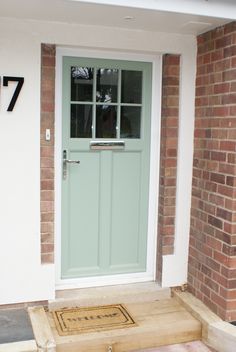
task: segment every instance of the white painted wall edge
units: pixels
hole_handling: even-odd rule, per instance
[[[0,181],[0,233],[1,237],[0,256],[0,304],[10,304],[33,301],[46,300],[53,297],[55,289],[54,280],[54,265],[41,265],[40,252],[40,41],[29,27],[25,29],[23,21],[13,21],[14,25],[10,26],[8,21],[0,20],[0,70],[1,82],[4,75],[24,77],[25,81],[13,112],[7,112],[7,108],[15,88],[14,84],[1,90],[0,123],[0,147],[3,152],[1,156],[1,165],[5,166],[1,168]]]
[[[236,19],[236,5],[234,0],[227,0],[221,1],[212,0],[209,2],[205,0],[200,0],[196,2],[196,0],[167,0],[163,1],[151,0],[129,0],[129,2],[126,0],[66,0],[69,1],[73,1],[90,3],[99,4],[119,6],[138,8],[143,9],[147,9],[178,13],[187,14],[197,15],[220,18],[231,19]]]
[[[36,278],[32,285],[30,289],[22,289],[20,290],[15,287],[15,290],[9,289],[7,294],[0,295],[0,305],[21,303],[24,302],[33,302],[46,300],[54,298],[54,283],[53,279],[55,275],[55,266],[51,264],[47,265],[37,265],[39,266],[34,265],[32,276]],[[26,272],[25,277],[25,283],[21,279],[21,285],[27,288],[29,285],[29,279],[32,283],[32,279]],[[1,282],[7,282],[2,276],[1,278]],[[11,277],[11,280],[14,284],[14,277]],[[28,263],[28,268],[31,268],[30,263]]]

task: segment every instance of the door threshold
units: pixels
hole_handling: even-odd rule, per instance
[[[57,279],[56,290],[77,289],[97,287],[103,286],[122,285],[139,283],[146,282],[150,282],[154,281],[154,276],[153,272],[144,272],[146,273],[140,272],[142,273],[122,274],[110,275],[100,276],[86,277],[71,279],[60,279],[62,278]]]

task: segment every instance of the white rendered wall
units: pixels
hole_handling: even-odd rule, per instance
[[[39,190],[39,131],[40,87],[39,83],[40,75],[40,49],[38,41],[34,41],[34,35],[26,33],[29,31],[21,31],[16,24],[10,21],[0,20],[0,66],[1,84],[3,75],[16,76],[21,76],[25,78],[25,83],[13,112],[5,112],[12,96],[13,89],[1,86],[0,109],[0,230],[1,243],[0,248],[0,304],[46,299],[48,295],[52,295],[53,290],[53,266],[40,266],[40,232],[39,223],[40,219],[39,206],[40,197]]]
[[[13,112],[6,112],[7,105],[12,95],[11,89],[1,85],[0,94],[0,236],[1,240],[0,251],[0,304],[49,299],[54,298],[55,283],[54,265],[41,265],[40,260],[40,128],[40,43],[49,43],[65,46],[124,51],[142,52],[154,55],[158,53],[181,53],[183,59],[182,74],[183,78],[181,92],[182,90],[179,157],[183,158],[179,165],[182,169],[178,171],[177,203],[182,209],[177,213],[180,218],[176,235],[176,253],[172,256],[167,256],[164,261],[164,268],[163,285],[172,285],[185,283],[187,273],[187,258],[192,169],[194,88],[196,48],[195,38],[188,36],[115,29],[102,27],[84,26],[54,23],[43,23],[36,21],[24,21],[0,18],[0,75],[21,76],[25,78],[25,82],[15,108]],[[177,268],[174,277],[173,273],[173,267]]]

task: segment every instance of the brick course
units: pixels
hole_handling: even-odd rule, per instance
[[[236,320],[236,187],[236,104],[236,24],[235,22],[198,36],[197,72],[196,83],[195,122],[194,154],[192,192],[191,229],[190,234],[189,263],[188,286],[191,291],[221,317],[227,321]]]
[[[167,54],[163,56],[162,96],[161,136],[160,161],[159,197],[158,227],[157,270],[157,278],[159,282],[161,282],[162,270],[162,255],[173,254],[174,250],[175,220],[176,186],[177,155],[178,139],[178,127],[179,105],[180,55]]]
[[[56,50],[55,45],[47,44],[42,44],[41,47],[41,130],[40,142],[41,148],[40,158],[41,192],[41,262],[44,264],[54,262],[54,108],[55,78],[55,56]],[[50,129],[51,135],[51,141],[45,141],[45,133],[46,129]]]

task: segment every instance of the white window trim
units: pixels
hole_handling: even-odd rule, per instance
[[[146,55],[131,53],[104,51],[65,48],[58,46],[56,54],[56,90],[55,95],[56,99],[55,114],[55,241],[56,289],[69,289],[87,287],[91,287],[139,282],[151,281],[155,280],[156,272],[157,215],[158,213],[158,192],[159,188],[158,181],[159,172],[160,138],[161,104],[161,55]],[[61,171],[61,148],[62,142],[61,138],[62,134],[62,112],[61,108],[62,94],[62,60],[63,56],[85,57],[124,60],[151,62],[153,64],[152,83],[152,99],[151,122],[151,139],[150,162],[149,206],[148,227],[147,269],[145,273],[126,274],[72,279],[61,280]]]

